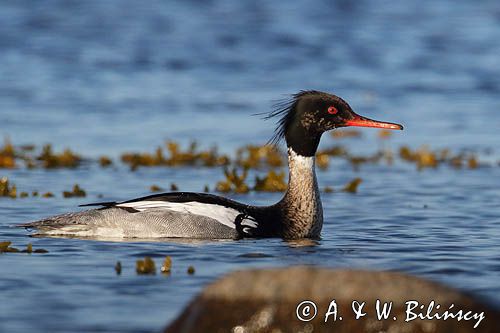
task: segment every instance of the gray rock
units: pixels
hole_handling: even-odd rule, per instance
[[[165,331],[169,333],[214,332],[256,333],[301,332],[367,332],[407,333],[420,332],[424,333],[441,332],[451,333],[482,332],[500,332],[500,312],[461,292],[427,280],[404,274],[392,272],[345,270],[337,270],[309,267],[293,267],[281,269],[250,270],[234,272],[218,280],[205,288],[202,292]],[[313,320],[306,322],[299,321],[297,317],[297,305],[305,300],[314,301],[318,312]],[[377,320],[376,302],[392,302],[392,310],[387,320]],[[456,316],[460,309],[465,313],[469,312],[468,319],[436,319],[435,314],[443,315],[446,310]],[[354,299],[360,303],[366,302],[362,310],[367,315],[357,320],[351,306]],[[436,303],[430,314],[433,319],[415,319],[407,322],[404,320],[420,313],[425,316],[432,300]],[[325,316],[333,299],[337,307],[337,321],[331,314],[325,324]],[[417,307],[407,313],[409,300],[419,302]],[[485,318],[480,320],[481,312]],[[310,315],[314,312],[312,305]],[[478,323],[477,329],[472,327]],[[420,311],[420,305],[425,306]]]

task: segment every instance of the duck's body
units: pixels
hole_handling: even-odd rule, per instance
[[[143,238],[208,238],[213,239],[254,237],[319,238],[323,222],[323,212],[315,172],[315,154],[321,134],[327,130],[342,126],[364,126],[403,129],[400,125],[377,122],[357,116],[344,101],[335,96],[314,91],[297,94],[291,102],[270,116],[283,115],[276,138],[285,137],[288,145],[289,178],[288,189],[281,201],[273,205],[260,207],[243,204],[226,198],[210,194],[179,192],[159,194],[122,202],[107,202],[88,205],[101,207],[80,212],[58,215],[38,221],[20,225],[22,227],[37,229],[38,234],[50,236]],[[326,107],[329,115],[325,117],[321,111]]]
[[[63,214],[32,223],[24,226],[35,228],[44,235],[61,236],[127,238],[237,238],[249,233],[250,229],[255,230],[256,224],[253,216],[248,215],[250,210],[242,204],[212,195],[202,195],[195,193],[180,192],[162,194],[141,198],[128,202],[109,204],[101,208],[87,210],[82,212]],[[256,209],[251,209],[254,214]]]
[[[281,201],[274,205],[262,207],[247,205],[219,196],[203,193],[175,192],[153,195],[122,202],[106,202],[87,205],[101,207],[80,212],[63,214],[20,226],[37,229],[42,235],[61,236],[127,238],[208,238],[213,239],[255,237],[283,237],[288,238],[319,237],[323,221],[321,203],[314,168],[314,157],[301,157],[289,148],[289,162],[290,170],[289,189]],[[291,224],[286,222],[294,220],[297,222]]]

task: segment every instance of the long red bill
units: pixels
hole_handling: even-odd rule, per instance
[[[345,126],[367,127],[381,128],[386,129],[403,130],[403,126],[399,124],[378,121],[367,118],[357,115],[353,118],[353,119],[345,121]]]

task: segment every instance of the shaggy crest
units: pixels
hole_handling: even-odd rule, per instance
[[[284,139],[287,127],[292,122],[295,115],[295,108],[300,99],[305,96],[314,95],[323,95],[328,96],[328,94],[319,91],[313,90],[303,90],[298,93],[291,95],[291,98],[286,98],[277,102],[273,106],[273,110],[264,117],[265,121],[266,120],[277,118],[275,131],[273,135],[267,144],[270,145],[277,145],[280,141]]]

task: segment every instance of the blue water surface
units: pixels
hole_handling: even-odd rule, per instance
[[[52,143],[57,152],[67,147],[90,159],[106,154],[118,161],[121,152],[153,150],[169,138],[186,145],[194,139],[205,149],[217,144],[220,151],[233,155],[237,146],[266,143],[275,125],[251,114],[268,111],[273,101],[305,88],[334,92],[346,99],[359,114],[404,124],[406,128],[382,144],[372,129],[363,130],[363,138],[341,141],[354,153],[371,153],[383,146],[395,150],[402,145],[476,151],[485,165],[473,170],[447,167],[417,171],[415,166],[398,160],[392,165],[370,163],[355,170],[344,160],[334,160],[328,169],[317,171],[321,189],[328,185],[338,189],[354,177],[364,178],[358,194],[322,193],[325,221],[321,240],[317,243],[287,242],[277,239],[212,242],[118,242],[95,240],[28,238],[28,232],[11,226],[49,215],[75,210],[77,205],[98,200],[121,200],[148,194],[151,183],[167,187],[173,181],[184,191],[201,191],[206,184],[212,186],[224,176],[220,168],[141,168],[135,172],[120,163],[106,170],[92,162],[76,169],[0,169],[0,176],[7,176],[21,191],[53,191],[56,198],[31,197],[23,199],[0,198],[0,241],[8,240],[21,249],[30,241],[35,248],[47,248],[49,254],[0,254],[0,332],[158,332],[208,283],[221,275],[237,269],[301,264],[384,270],[398,270],[439,281],[474,294],[500,306],[500,254],[498,244],[500,233],[500,174],[498,145],[500,122],[500,1],[289,1],[122,1],[4,1],[0,3],[0,136],[8,136],[15,145]],[[172,275],[138,276],[135,272],[135,260],[151,255],[159,265],[166,254],[173,258]],[[253,193],[231,197],[245,202],[265,205],[279,200],[281,194]],[[63,199],[60,193],[78,183],[88,192],[87,198]],[[320,147],[326,148],[337,142],[326,134]],[[124,271],[117,277],[113,267],[120,260]],[[186,274],[187,266],[195,266],[195,275]]]

